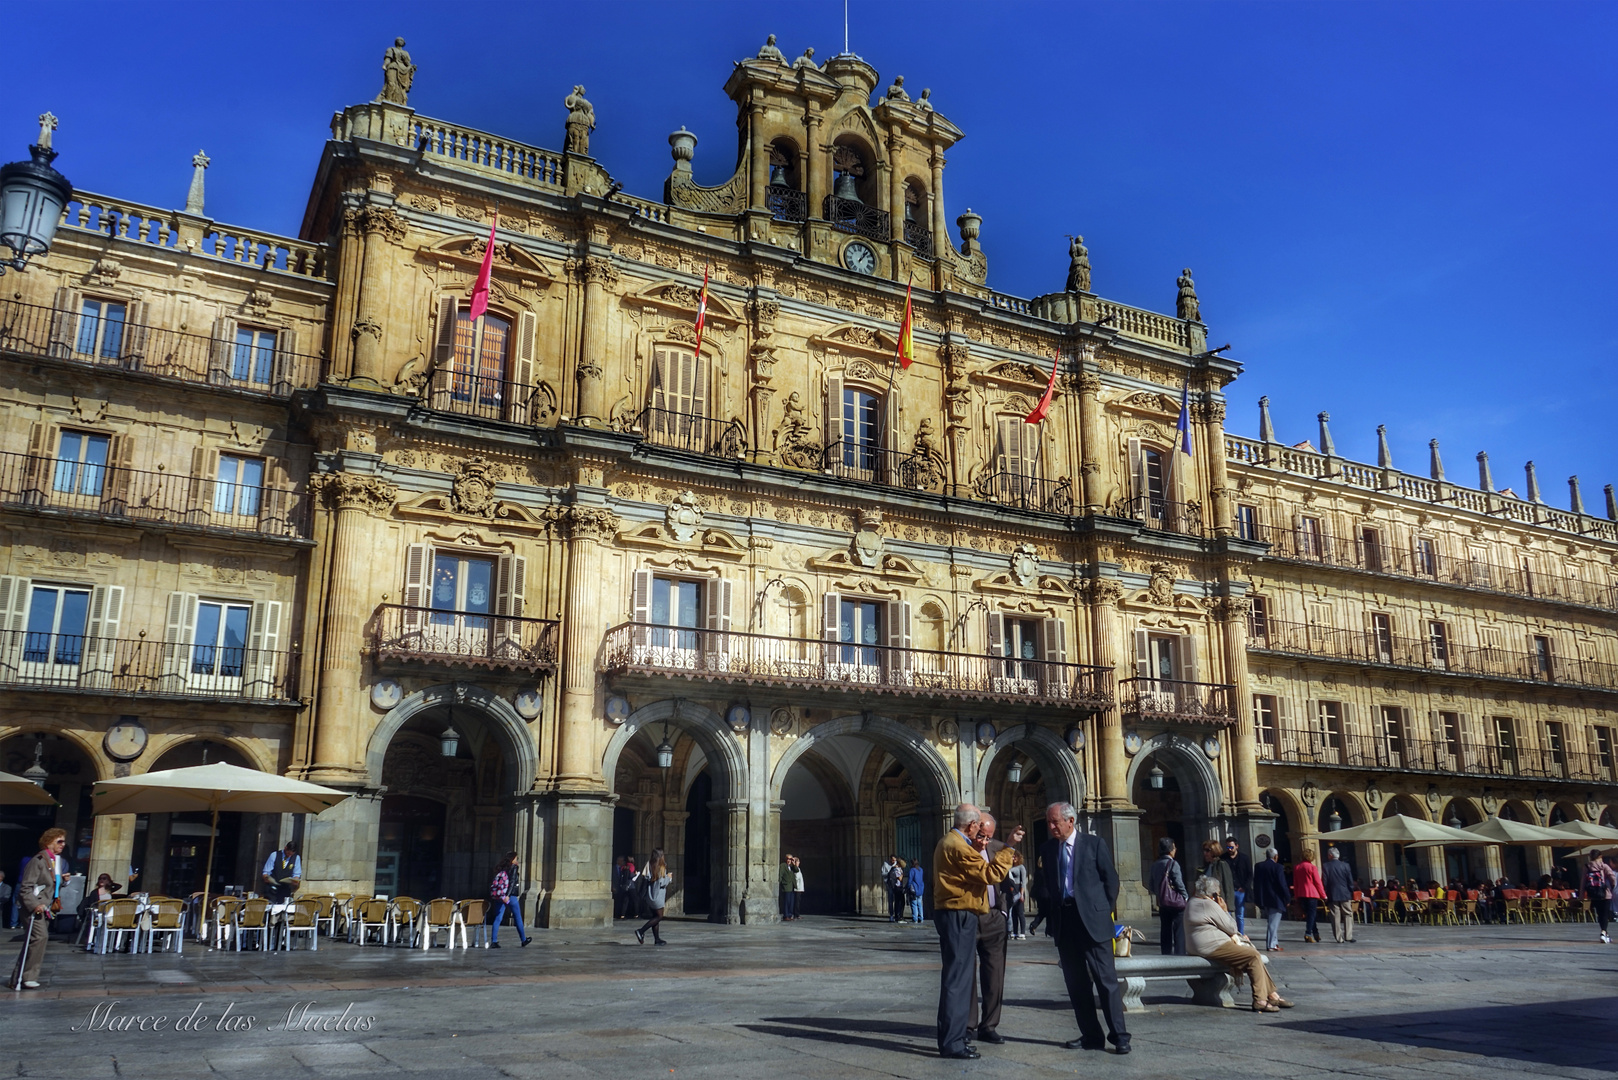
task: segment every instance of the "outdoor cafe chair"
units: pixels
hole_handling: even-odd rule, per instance
[[[317,905],[316,926],[325,925],[328,936],[335,937],[338,914],[336,898],[330,894],[299,898]]]
[[[1507,925],[1514,919],[1521,924],[1528,921],[1524,916],[1521,895],[1517,890],[1505,890],[1504,899],[1503,920]]]
[[[217,897],[213,902],[212,926],[213,930],[213,944],[215,948],[223,949],[229,947],[235,947],[234,927],[236,914],[241,906],[245,903],[244,899],[233,897]]]
[[[161,935],[167,937],[175,953],[183,952],[183,940],[185,932],[185,901],[167,896],[148,900],[146,940],[147,953],[154,951],[156,938]]]
[[[268,941],[269,901],[262,899],[249,899],[242,902],[240,907],[236,909],[234,917],[234,930],[237,950],[241,952],[243,937],[258,934],[261,949],[268,951],[272,944]]]
[[[432,948],[434,935],[442,931],[447,934],[446,948],[454,948],[456,902],[449,898],[439,898],[428,902],[421,906],[417,929],[421,948],[425,950]]]
[[[375,933],[378,944],[385,944],[389,941],[392,927],[391,907],[388,901],[376,899],[356,899],[353,903],[350,931],[353,942],[362,946],[367,944],[367,934]]]
[[[392,902],[391,911],[392,927],[389,935],[396,942],[402,940],[410,947],[414,945],[416,927],[420,919],[422,906],[419,900],[409,897],[397,897]]]
[[[330,935],[334,937],[341,933],[347,934],[347,925],[353,899],[353,893],[340,892],[332,895],[333,905]]]
[[[310,951],[318,950],[319,927],[321,906],[316,899],[293,900],[286,908],[280,925],[282,948],[290,950],[292,935],[296,933],[308,934]]]
[[[111,951],[117,951],[126,935],[131,939],[131,951],[138,951],[140,928],[140,901],[130,898],[117,898],[101,902],[100,945],[98,951],[104,954],[109,950],[109,937]]]
[[[480,939],[480,948],[488,948],[487,901],[483,899],[461,900],[457,905],[455,920],[460,929],[463,948],[470,948],[469,935],[474,932]]]

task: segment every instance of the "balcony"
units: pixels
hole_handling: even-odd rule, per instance
[[[983,501],[1023,509],[1063,515],[1074,514],[1073,489],[1071,480],[1052,481],[1010,472],[981,474],[973,483],[974,498]]]
[[[0,506],[8,510],[85,519],[164,524],[281,539],[303,539],[309,537],[309,497],[304,491],[226,483],[210,478],[163,472],[150,472],[22,454],[0,453]]]
[[[6,300],[0,302],[0,350],[28,357],[49,358],[101,368],[106,368],[284,398],[297,389],[313,386],[321,376],[321,357],[158,328],[138,322]]]
[[[556,669],[558,650],[558,625],[557,621],[430,609],[387,604],[378,606],[371,627],[372,646],[379,660],[417,662],[446,666],[547,673]]]
[[[1432,638],[1412,638],[1370,629],[1360,631],[1249,616],[1249,650],[1461,676],[1469,676],[1609,692],[1618,691],[1618,666],[1589,660],[1561,657],[1543,658],[1531,653],[1492,648],[1466,648]]]
[[[138,696],[297,704],[296,684],[297,654],[283,651],[22,631],[0,631],[0,685],[9,689]]]
[[[1603,782],[1618,780],[1612,761],[1592,754],[1545,749],[1416,740],[1394,735],[1373,735],[1260,727],[1256,732],[1257,755],[1261,762],[1317,766],[1428,772],[1509,778],[1513,777]]]
[[[694,414],[672,412],[664,409],[646,408],[636,420],[635,427],[648,443],[703,455],[735,459],[745,456],[747,448],[747,434],[741,423],[735,420],[726,421]]]
[[[823,202],[823,218],[835,229],[885,243],[892,238],[890,214],[858,200],[840,198],[834,195],[827,195]]]
[[[465,415],[482,419],[521,424],[533,423],[536,416],[537,386],[513,381],[499,376],[478,375],[456,370],[439,369],[433,373],[423,389],[423,404],[431,411]]]
[[[805,193],[784,185],[771,184],[766,189],[766,204],[770,211],[774,220],[789,223],[800,223],[806,221],[808,216],[808,198]]]
[[[923,258],[930,259],[934,258],[933,240],[931,230],[925,222],[907,220],[903,224],[903,237],[905,242],[915,249],[916,254]]]
[[[1217,684],[1136,677],[1119,682],[1120,702],[1124,719],[1147,723],[1181,724],[1226,727],[1235,723],[1235,685]]]
[[[1389,575],[1444,585],[1618,611],[1618,586],[1587,581],[1572,575],[1547,574],[1483,561],[1449,560],[1437,552],[1421,553],[1396,544],[1331,537],[1314,530],[1257,525],[1251,538],[1271,544],[1270,558]]]
[[[1107,512],[1108,516],[1134,521],[1150,529],[1199,537],[1205,536],[1201,505],[1196,502],[1175,502],[1152,496],[1137,496],[1113,504]]]
[[[943,463],[935,457],[923,454],[909,454],[851,440],[844,440],[830,444],[823,453],[823,472],[841,478],[919,491],[942,492],[945,478]]]
[[[1111,669],[1093,666],[808,639],[783,638],[757,634],[628,623],[612,628],[606,635],[601,666],[608,675],[672,676],[704,681],[875,695],[889,694],[925,700],[963,700],[1060,707],[1090,712],[1108,709],[1113,701]]]

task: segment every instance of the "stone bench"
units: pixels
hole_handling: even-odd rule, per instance
[[[1204,957],[1155,955],[1120,957],[1114,961],[1122,992],[1123,1004],[1126,1012],[1146,1012],[1142,997],[1149,982],[1184,980],[1191,986],[1193,1004],[1222,1007],[1234,1007],[1235,971],[1228,966]],[[1268,965],[1268,958],[1261,955],[1261,959]]]

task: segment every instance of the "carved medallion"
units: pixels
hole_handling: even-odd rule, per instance
[[[452,500],[456,512],[471,516],[493,517],[495,510],[495,485],[498,478],[499,466],[480,457],[458,464],[457,475],[452,487]]]
[[[1010,556],[1010,569],[1013,577],[1019,585],[1025,588],[1030,587],[1036,582],[1038,573],[1037,551],[1032,544],[1024,543],[1016,547]]]
[[[673,538],[679,542],[689,541],[703,525],[704,512],[699,500],[690,490],[681,492],[672,499],[666,511],[665,519],[666,527]]]

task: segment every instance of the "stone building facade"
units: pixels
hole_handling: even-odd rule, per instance
[[[1070,799],[1117,853],[1129,918],[1148,910],[1141,877],[1160,836],[1288,845],[1383,812],[1611,819],[1618,675],[1618,526],[1607,518],[1341,460],[1332,453],[1225,435],[1226,392],[1241,366],[1209,348],[1190,271],[1179,275],[1175,317],[1103,300],[1079,240],[1066,290],[1027,300],[991,290],[977,213],[945,214],[944,155],[962,136],[934,107],[853,56],[787,61],[772,41],[729,76],[741,137],[735,175],[715,188],[693,182],[694,133],[671,134],[672,169],[661,202],[625,195],[588,151],[596,118],[581,86],[568,96],[559,153],[418,115],[408,106],[409,56],[391,49],[385,93],[335,115],[297,240],[232,229],[203,217],[200,178],[186,213],[79,194],[50,255],[17,278],[4,333],[3,660],[3,767],[21,772],[38,752],[72,819],[88,822],[87,781],[219,755],[354,792],[319,818],[242,822],[221,880],[240,882],[282,837],[301,837],[311,888],[476,896],[505,850],[523,859],[533,917],[555,927],[605,921],[611,857],[664,848],[677,877],[670,908],[733,922],[776,918],[775,869],[784,850],[803,856],[812,911],[882,910],[875,869],[889,853],[925,858],[961,799],[1033,825],[1048,800]],[[92,872],[183,856],[192,823],[102,818],[80,828]],[[915,364],[895,362],[907,284],[913,284]],[[488,312],[467,310],[494,226]],[[1353,853],[1367,877],[1389,864],[1379,849]],[[1054,400],[1042,424],[1024,423],[1052,380]]]

